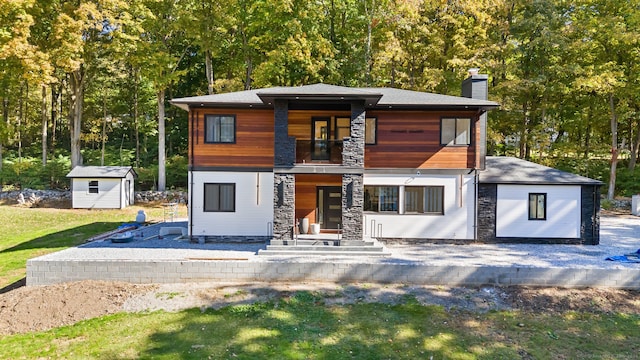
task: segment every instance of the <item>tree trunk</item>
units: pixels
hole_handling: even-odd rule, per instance
[[[9,124],[9,103],[8,99],[4,98],[3,101],[3,117],[5,124]],[[5,139],[2,137],[0,137],[0,170],[2,170],[3,162],[3,146],[2,141]]]
[[[632,144],[631,149],[631,157],[629,163],[628,169],[631,171],[634,171],[635,167],[637,161],[638,153],[640,150],[640,122],[636,122],[636,135],[635,139]]]
[[[57,119],[58,99],[60,95],[56,90],[53,84],[51,87],[51,118],[52,130],[50,148],[52,158],[55,158],[56,132],[57,128]]]
[[[105,151],[106,133],[107,116],[106,103],[106,94],[103,94],[103,119],[102,134],[101,155],[101,166],[104,166]]]
[[[214,89],[213,84],[214,80],[213,67],[212,62],[211,51],[210,50],[206,50],[205,55],[205,66],[206,76],[208,84],[208,94],[210,95],[214,94]]]
[[[48,133],[47,135],[48,128],[47,105],[47,89],[45,85],[42,85],[41,111],[42,129],[41,135],[42,143],[42,166],[46,166],[47,162],[47,141]]]
[[[164,104],[165,90],[163,89],[158,92],[157,96],[158,108],[158,184],[157,191],[165,191],[166,187],[166,175],[165,164],[166,160],[165,149],[165,108]]]
[[[17,127],[18,153],[18,162],[21,163],[22,161],[22,145],[21,132],[23,117],[27,111],[27,107],[26,103],[28,98],[28,84],[25,83],[27,87],[26,92],[26,97],[23,93],[23,87],[21,86],[19,105],[19,115],[17,121]]]
[[[612,136],[611,149],[611,158],[610,177],[608,190],[607,195],[607,200],[613,200],[615,193],[616,177],[616,173],[618,157],[618,148],[617,137],[618,133],[617,126],[618,128],[617,117],[615,111],[614,96],[612,92],[609,96],[609,102],[611,117],[611,132]]]
[[[135,150],[135,166],[138,167],[140,166],[140,152],[139,129],[139,124],[138,120],[139,116],[139,95],[138,91],[139,85],[139,78],[138,69],[136,68],[132,70],[133,72],[134,79],[133,108],[133,116],[135,136],[135,143],[136,141]]]
[[[83,164],[83,160],[81,152],[81,134],[82,112],[84,92],[83,89],[82,69],[78,69],[70,74],[70,86],[71,90],[70,99],[70,121],[69,125],[70,129],[71,157],[71,169]]]
[[[584,157],[585,159],[589,159],[590,148],[591,128],[591,121],[593,113],[592,108],[592,102],[590,102],[588,112],[587,125],[585,129],[585,146]]]
[[[523,113],[522,126],[520,130],[519,158],[520,157],[522,159],[526,158],[526,146],[528,139],[527,140],[528,117],[527,113],[528,107],[526,102],[524,103],[523,104]]]

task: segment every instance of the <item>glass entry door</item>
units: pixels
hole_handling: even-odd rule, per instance
[[[330,138],[330,118],[312,118],[312,123],[311,160],[329,160],[330,158],[329,138]]]
[[[323,229],[332,229],[334,230],[341,229],[342,203],[342,188],[339,186],[325,186],[321,187],[317,187],[318,221]]]

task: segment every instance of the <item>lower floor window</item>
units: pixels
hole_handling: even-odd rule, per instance
[[[405,197],[404,201],[405,207],[405,213],[444,214],[444,201],[443,197],[444,191],[444,186],[426,186],[422,187],[414,186],[407,186],[404,193]]]
[[[235,183],[204,183],[204,212],[235,212]]]
[[[546,198],[547,194],[543,193],[529,193],[529,220],[546,220]]]
[[[383,212],[398,212],[398,186],[365,186],[364,203],[364,211]]]

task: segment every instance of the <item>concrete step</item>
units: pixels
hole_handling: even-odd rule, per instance
[[[374,256],[378,257],[389,256],[392,254],[386,251],[377,252],[373,251],[349,251],[343,252],[339,251],[303,250],[272,250],[268,249],[266,250],[262,249],[258,251],[258,255],[279,256],[346,256],[350,257],[357,256]]]
[[[323,239],[298,239],[297,242],[294,240],[271,240],[270,243],[272,245],[282,245],[289,246],[293,245],[314,246],[373,246],[375,241],[351,240]]]
[[[384,247],[380,246],[325,246],[321,245],[317,246],[300,245],[296,246],[290,245],[268,245],[266,250],[283,251],[313,251],[340,252],[380,252],[384,251]]]

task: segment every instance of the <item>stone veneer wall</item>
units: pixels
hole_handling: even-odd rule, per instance
[[[364,186],[363,173],[358,174],[343,174],[342,179],[342,218],[343,238],[347,240],[361,240],[364,234],[363,226]],[[342,160],[342,165],[354,168],[364,169],[365,139],[365,105],[363,101],[355,101],[351,103],[351,119],[350,138],[345,140],[343,145]]]
[[[292,228],[295,220],[295,176],[291,174],[280,174],[276,172],[274,175],[274,205],[273,238],[278,239],[285,240],[293,238]],[[274,104],[274,167],[285,166],[292,166],[295,162],[295,138],[288,136],[288,101],[277,99]]]
[[[344,174],[342,177],[342,215],[343,239],[348,240],[361,240],[363,237],[363,209],[364,199],[363,174]]]
[[[274,239],[289,240],[293,239],[293,233],[292,229],[295,223],[295,176],[292,174],[280,174],[276,173],[274,176],[274,208],[273,231],[273,235]]]
[[[600,218],[600,186],[597,185],[593,186],[585,186],[587,185],[581,187],[581,232],[582,244],[589,245],[599,245]]]

